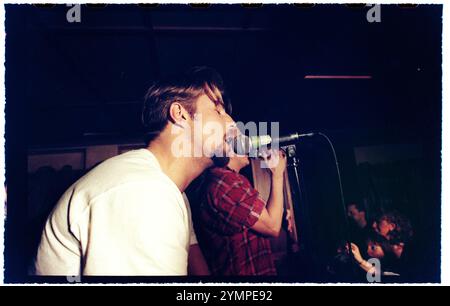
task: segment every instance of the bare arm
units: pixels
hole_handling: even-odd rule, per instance
[[[376,273],[376,268],[371,264],[362,258],[360,251],[357,245],[353,243],[351,243],[351,248],[354,258],[362,269],[367,272],[372,274]],[[348,250],[348,245],[347,248]]]
[[[284,197],[283,190],[284,176],[284,171],[286,167],[286,158],[283,151],[278,151],[279,159],[277,165],[273,168],[271,168],[271,173],[272,175],[270,195],[266,206],[263,210],[257,222],[253,225],[252,229],[260,233],[274,237],[278,237],[281,229],[283,212]]]

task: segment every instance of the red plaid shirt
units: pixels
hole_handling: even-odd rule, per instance
[[[257,222],[266,203],[259,198],[259,194],[245,177],[227,168],[213,168],[207,172],[205,183],[202,189],[202,201],[200,211],[201,225],[199,238],[206,259],[213,275],[276,275],[276,271],[269,241],[266,237],[250,229]]]

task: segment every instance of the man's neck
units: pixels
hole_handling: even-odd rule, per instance
[[[227,166],[227,167],[231,169],[237,173],[239,173],[242,168],[241,166],[232,159],[231,158]]]
[[[190,157],[175,157],[171,151],[171,140],[167,143],[160,139],[156,139],[150,143],[150,144],[147,148],[157,159],[163,172],[175,183],[181,192],[183,192],[193,180],[197,177],[207,168],[213,163],[208,158]]]

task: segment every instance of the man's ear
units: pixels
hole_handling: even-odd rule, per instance
[[[183,106],[179,103],[177,102],[173,102],[175,103],[172,103],[169,109],[169,114],[170,118],[168,119],[173,123],[182,126],[182,123],[187,119],[186,116],[186,111]]]

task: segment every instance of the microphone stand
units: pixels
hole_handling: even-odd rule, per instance
[[[300,178],[298,168],[299,165],[298,160],[296,156],[296,146],[294,145],[289,145],[281,148],[286,152],[287,158],[287,169],[292,168],[294,172],[295,183],[296,189],[294,193],[295,194],[295,198],[300,201],[301,199],[301,191],[302,189],[300,183]],[[293,242],[292,248],[293,252],[297,252],[299,247],[302,243],[301,244],[299,240],[295,246]],[[288,178],[290,177],[289,172],[288,170]],[[292,193],[292,186],[290,192]],[[296,222],[295,218],[293,222]],[[299,236],[297,231],[297,237]],[[301,247],[302,250],[305,247]],[[294,204],[292,208],[293,209],[294,208]],[[293,211],[294,215],[295,216],[296,215]],[[295,228],[297,229],[297,225]]]

